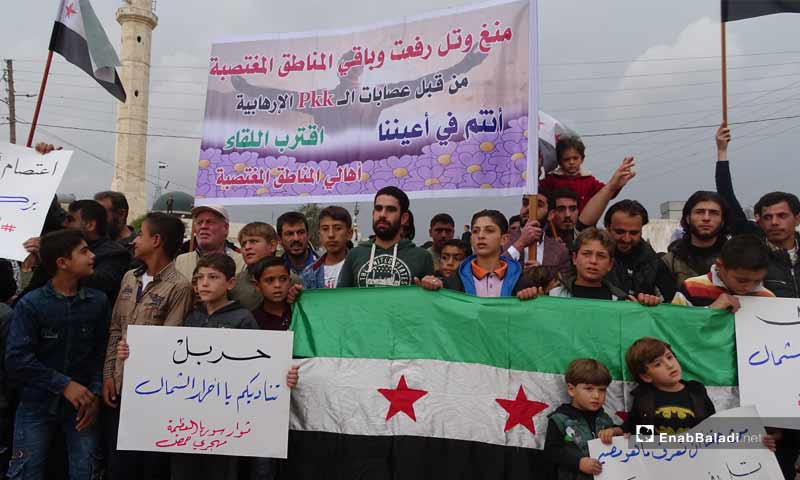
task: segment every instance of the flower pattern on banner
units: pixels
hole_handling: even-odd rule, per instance
[[[463,140],[444,143],[436,142],[423,146],[419,155],[408,154],[376,160],[367,160],[361,163],[361,176],[356,183],[336,183],[329,188],[324,187],[324,179],[338,175],[339,167],[356,168],[356,162],[341,165],[329,160],[298,162],[295,157],[285,155],[260,157],[253,151],[223,153],[219,148],[202,149],[199,155],[196,197],[201,198],[220,198],[274,196],[308,196],[373,194],[382,187],[394,185],[408,192],[446,190],[470,188],[516,188],[525,186],[528,125],[527,117],[521,117],[510,121],[501,133],[481,132]],[[264,185],[231,185],[224,187],[217,184],[220,167],[224,174],[233,176],[243,173],[247,168],[268,170],[270,179]],[[314,179],[321,178],[323,183],[281,185],[276,180],[281,171],[296,172],[304,166],[315,170]]]

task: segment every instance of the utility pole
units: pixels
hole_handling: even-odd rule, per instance
[[[7,102],[9,113],[9,127],[10,131],[9,135],[10,143],[15,144],[16,142],[16,123],[15,100],[15,95],[13,73],[13,59],[6,59],[6,66],[5,77],[7,84],[7,89],[8,93]]]

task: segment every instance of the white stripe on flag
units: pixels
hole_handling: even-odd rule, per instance
[[[56,21],[62,24],[85,39],[86,37],[82,13],[80,8],[78,0],[61,0],[59,8],[60,8],[56,18]]]
[[[475,441],[491,444],[543,449],[548,415],[568,400],[563,375],[503,369],[484,365],[430,360],[395,360],[334,358],[314,358],[301,361],[299,384],[293,391],[290,428],[296,430],[375,436],[404,435]],[[534,417],[535,436],[520,424],[504,433],[508,414],[495,399],[515,400],[521,385],[528,400],[547,403],[549,407]],[[379,388],[396,389],[402,374],[409,388],[429,392],[413,404],[416,422],[401,411],[386,421],[390,402],[379,392]],[[635,384],[615,381],[608,388],[605,410],[617,424],[622,424],[616,412],[624,410],[623,391],[629,392]],[[718,411],[738,406],[738,389],[734,387],[709,387],[708,391]]]

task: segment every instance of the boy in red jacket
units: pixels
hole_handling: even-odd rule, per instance
[[[563,137],[557,142],[556,151],[559,167],[547,175],[539,182],[539,191],[551,191],[564,187],[574,191],[579,195],[578,208],[580,212],[589,200],[606,185],[592,175],[590,171],[582,167],[585,157],[585,145],[578,137]]]

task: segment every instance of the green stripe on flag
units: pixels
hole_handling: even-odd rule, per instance
[[[569,362],[578,357],[597,358],[609,368],[615,380],[631,380],[624,361],[625,350],[637,339],[644,336],[654,336],[670,343],[682,365],[685,379],[696,379],[708,386],[736,386],[736,361],[734,339],[734,316],[727,312],[708,309],[664,305],[656,307],[644,307],[632,302],[618,302],[542,297],[525,303],[513,298],[481,298],[450,291],[429,292],[415,287],[318,290],[304,291],[293,311],[292,328],[295,332],[294,355],[302,357],[331,357],[389,359],[425,359],[482,364],[502,368],[559,374],[563,374]]]

